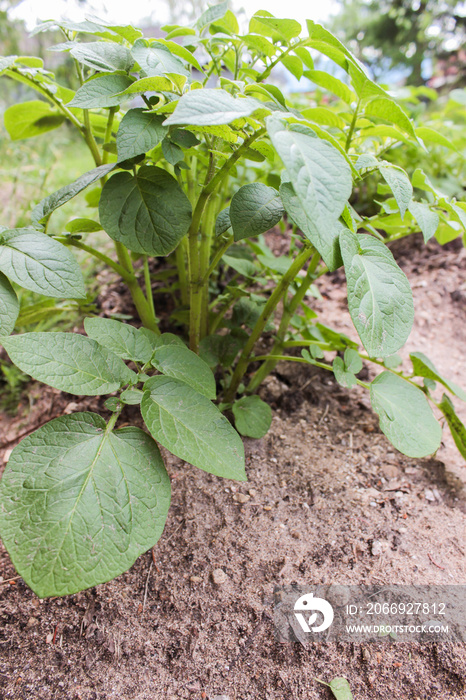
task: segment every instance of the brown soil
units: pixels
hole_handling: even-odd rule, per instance
[[[375,643],[284,644],[275,640],[271,618],[274,586],[287,584],[356,583],[465,584],[465,467],[447,440],[435,459],[414,460],[398,454],[384,438],[362,392],[342,390],[329,375],[303,365],[279,365],[260,391],[274,406],[273,427],[262,441],[246,440],[248,483],[240,485],[208,475],[166,455],[173,488],[172,504],[164,535],[152,551],[140,557],[130,571],[94,589],[62,599],[39,600],[16,575],[4,550],[1,555],[0,612],[0,699],[156,700],[228,698],[232,700],[309,700],[332,697],[329,689],[315,681],[341,676],[348,678],[355,699],[458,700],[466,697],[466,660],[463,646],[396,642],[385,638]],[[438,367],[459,383],[465,383],[465,329],[464,251],[442,250],[432,244],[422,253],[404,257],[406,242],[394,250],[413,284],[418,317],[408,348],[425,350]],[[100,399],[83,400],[35,385],[30,390],[30,403],[16,419],[2,417],[0,427],[8,451],[19,434],[65,411],[100,410]],[[345,292],[338,274],[320,285],[327,311],[323,322],[353,332],[342,307]],[[213,571],[224,571],[223,583],[214,583]]]

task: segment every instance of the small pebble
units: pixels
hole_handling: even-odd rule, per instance
[[[271,511],[272,509],[272,507],[267,505],[265,506],[263,506],[263,510],[267,511]]]
[[[247,503],[250,499],[250,495],[241,493],[236,493],[233,498],[237,503],[243,504]]]
[[[190,582],[191,582],[195,584],[202,582],[202,578],[199,576],[194,575],[189,578]]]
[[[425,489],[424,495],[426,500],[433,502],[436,500],[435,496],[432,490],[428,489]]]
[[[212,573],[212,578],[213,582],[217,585],[221,585],[227,581],[228,577],[225,572],[221,569],[215,569]]]

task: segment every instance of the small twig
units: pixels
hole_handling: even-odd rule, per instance
[[[326,417],[328,413],[329,409],[329,404],[327,403],[324,411],[318,422],[318,424],[322,423],[323,421]]]
[[[442,570],[445,570],[445,567],[437,563],[432,557],[430,553],[427,553],[427,555],[432,564],[434,565],[438,568]]]
[[[17,577],[9,577],[9,578],[5,580],[0,582],[0,586],[8,584],[13,581],[15,581],[23,577],[19,576],[15,576]]]
[[[143,615],[145,610],[148,592],[148,588],[149,580],[151,572],[153,565],[153,559],[152,559],[150,563],[149,570],[146,578],[144,596],[142,610],[141,615]],[[153,557],[153,553],[152,556]]]

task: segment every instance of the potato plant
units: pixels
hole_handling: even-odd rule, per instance
[[[402,107],[381,87],[370,80],[356,58],[325,28],[308,20],[306,34],[298,22],[258,12],[243,35],[226,2],[210,7],[191,27],[166,26],[164,39],[146,39],[137,28],[93,22],[45,22],[37,31],[60,27],[65,41],[53,49],[71,56],[81,86],[74,92],[59,84],[38,58],[10,56],[0,59],[2,74],[35,90],[38,98],[8,107],[4,123],[12,139],[27,139],[67,124],[75,128],[95,159],[95,168],[33,206],[29,227],[0,232],[0,339],[14,365],[35,379],[72,395],[107,396],[110,419],[86,411],[56,418],[26,437],[12,452],[0,486],[0,532],[18,572],[40,597],[66,595],[111,579],[125,570],[161,536],[170,502],[170,484],[158,443],[186,462],[222,478],[246,480],[242,435],[258,438],[268,432],[272,410],[254,393],[279,360],[297,361],[329,370],[345,388],[358,384],[368,389],[383,432],[399,451],[416,458],[436,452],[443,432],[429,405],[442,410],[460,451],[466,455],[465,429],[456,416],[450,394],[466,400],[465,392],[441,375],[423,353],[412,353],[412,373],[400,372],[397,353],[409,336],[414,314],[410,285],[386,244],[398,224],[423,233],[426,240],[435,235],[441,219],[450,219],[461,234],[466,222],[466,207],[437,191],[420,169],[412,176],[383,158],[387,139],[421,150],[420,136]],[[142,327],[111,318],[87,317],[84,322],[85,333],[29,332],[12,335],[19,310],[17,286],[57,299],[82,299],[87,294],[74,252],[77,248],[112,269],[128,286]],[[343,266],[347,281],[349,310],[362,346],[321,322],[308,304],[316,279]],[[315,105],[310,97],[295,104],[285,97],[274,80],[278,68],[298,78],[305,75],[330,96],[328,106]],[[50,232],[49,222],[57,209],[86,189],[87,210],[58,234]],[[376,221],[359,215],[353,205],[368,176],[377,171],[385,186],[374,197]],[[291,242],[288,254],[276,257],[263,234],[279,223]],[[125,405],[139,406],[148,432],[136,427],[115,427]],[[161,333],[157,289],[171,292],[176,307]],[[319,53],[331,59],[347,77],[346,82],[313,66]],[[364,359],[383,369],[370,384],[358,378]],[[431,394],[437,382],[449,392],[438,403]],[[104,230],[108,243],[93,244],[93,232]],[[150,259],[164,259],[164,266],[151,276]]]

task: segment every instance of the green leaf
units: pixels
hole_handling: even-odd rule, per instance
[[[183,345],[173,344],[156,347],[151,360],[152,365],[163,374],[182,381],[209,399],[216,399],[216,385],[214,376],[210,368],[200,357]]]
[[[184,160],[184,153],[182,149],[171,141],[167,136],[162,142],[162,152],[164,157],[166,161],[172,165],[176,165]]]
[[[355,375],[352,371],[350,371],[345,367],[345,363],[341,357],[337,356],[334,360],[332,366],[333,372],[336,380],[342,387],[350,388],[357,383]]]
[[[217,217],[215,224],[215,235],[219,236],[225,233],[231,226],[230,213],[229,206],[220,212]]]
[[[229,214],[235,241],[256,236],[269,230],[279,222],[285,212],[279,194],[276,190],[261,183],[250,183],[240,188],[234,195],[230,203]]]
[[[299,199],[294,190],[291,182],[282,182],[280,189],[280,195],[285,209],[290,220],[297,225],[300,230],[311,242],[322,256],[330,270],[336,270],[342,263],[339,245],[339,234],[345,227],[337,220],[329,220],[325,228],[323,224],[323,216],[319,221],[320,228],[318,230],[314,221],[310,215],[310,210],[307,209],[305,204]],[[325,195],[321,189],[318,194]]]
[[[60,207],[73,198],[83,190],[99,179],[105,177],[109,172],[115,168],[115,164],[110,163],[98,167],[85,173],[72,183],[61,188],[39,202],[34,208],[31,214],[31,219],[33,224],[40,224],[44,222],[54,210]]]
[[[7,108],[4,113],[4,121],[5,127],[13,141],[34,137],[58,127],[65,121],[64,115],[44,101],[36,100],[13,105]]]
[[[157,44],[163,45],[173,54],[184,60],[187,63],[191,65],[202,74],[203,72],[202,68],[198,61],[190,50],[176,42],[170,40],[164,39],[158,39]]]
[[[309,107],[311,108],[306,108],[301,111],[302,116],[308,120],[314,122],[343,130],[347,123],[335,112],[329,109],[322,107]]]
[[[262,438],[268,431],[271,425],[272,417],[272,412],[270,406],[255,395],[253,396],[247,396],[243,397],[234,403],[232,407],[236,428],[241,435],[257,439]]]
[[[300,35],[302,28],[300,24],[295,20],[291,19],[278,19],[274,17],[268,12],[261,10],[252,17],[249,24],[249,32],[259,34],[265,36],[269,36],[274,41],[281,40],[287,43],[292,39]]]
[[[413,193],[413,188],[409,179],[405,171],[401,167],[385,164],[380,164],[379,169],[381,174],[391,189],[399,208],[402,219],[411,201]]]
[[[396,448],[402,453],[414,458],[425,457],[435,452],[440,446],[442,432],[439,424],[433,415],[425,395],[422,391],[392,372],[384,371],[370,385],[370,396],[372,405],[380,419],[380,428]]]
[[[228,124],[236,119],[249,116],[263,105],[253,98],[236,98],[224,90],[213,88],[204,88],[189,92],[180,98],[173,114],[165,121],[165,125],[182,125],[203,126]]]
[[[112,42],[100,42],[79,43],[70,50],[70,54],[81,63],[99,72],[129,71],[134,63],[130,50],[119,44]]]
[[[288,54],[281,59],[281,64],[299,81],[303,74],[303,64],[300,58],[296,56]]]
[[[153,113],[149,113],[143,108],[136,108],[128,111],[123,118],[119,127],[116,138],[116,142],[119,161],[126,160],[147,152],[159,144],[168,132],[168,128],[163,126],[164,117]]]
[[[149,339],[142,330],[116,320],[100,318],[91,318],[89,317],[84,320],[84,327],[88,336],[103,346],[109,349],[119,357],[125,360],[131,360],[145,364],[150,360],[153,351],[153,347]]]
[[[154,348],[158,348],[168,346],[175,346],[186,347],[186,346],[182,339],[178,336],[174,334],[170,333],[164,333],[155,337],[153,342]],[[146,333],[153,333],[147,329],[141,329]]]
[[[172,252],[189,229],[192,213],[191,204],[176,180],[165,170],[152,166],[142,166],[138,171],[136,176],[128,172],[118,172],[105,183],[99,203],[100,220],[104,229],[112,239],[124,243],[131,251],[158,256],[165,256]]]
[[[266,121],[269,135],[273,145],[285,166],[292,188],[283,186],[280,192],[285,208],[322,256],[330,269],[335,269],[340,263],[337,237],[335,231],[338,220],[351,193],[352,185],[351,169],[344,157],[330,144],[314,136],[312,131],[303,129],[299,124],[289,127],[275,117],[269,117]]]
[[[411,200],[408,206],[409,211],[413,215],[423,234],[424,240],[427,244],[428,240],[434,236],[438,228],[440,221],[439,215],[433,210],[426,203],[422,203]]]
[[[329,686],[336,700],[353,700],[353,697],[348,680],[342,677],[336,677],[330,682]]]
[[[365,116],[372,116],[394,123],[403,131],[409,134],[417,141],[416,134],[412,122],[400,106],[392,100],[387,97],[383,97],[377,96],[369,101],[364,108],[364,112]]]
[[[355,327],[370,357],[385,357],[393,354],[402,347],[409,335],[414,317],[414,309],[411,289],[408,280],[395,261],[392,254],[382,242],[369,235],[358,235],[346,230],[340,234],[340,244],[346,273],[348,293],[348,307]]]
[[[443,394],[442,401],[437,405],[443,413],[446,419],[456,445],[463,458],[466,459],[466,428],[457,415],[455,411],[454,406],[449,397],[445,394]]]
[[[196,23],[196,27],[201,30],[208,25],[215,21],[220,19],[225,16],[228,10],[228,0],[224,0],[226,1],[211,6],[202,13]]]
[[[461,400],[466,401],[466,393],[463,389],[453,382],[443,377],[428,357],[421,352],[414,352],[409,354],[412,362],[414,375],[420,377],[428,378],[440,383]]]
[[[105,108],[115,107],[125,100],[125,96],[120,94],[133,83],[134,79],[125,75],[113,74],[115,75],[105,75],[92,78],[83,84],[77,91],[72,100],[68,103],[67,107],[75,107],[84,109]]]
[[[125,90],[117,94],[122,97],[127,95],[129,100],[131,95],[140,94],[147,92],[174,92],[174,86],[173,82],[170,78],[163,76],[158,76],[156,77],[146,77],[131,83]]]
[[[45,234],[29,229],[17,229],[0,232],[0,269],[10,280],[27,289],[55,298],[67,297],[72,298],[85,298],[86,294],[82,274],[79,266],[71,252],[63,245]]]
[[[347,348],[344,353],[344,359],[345,369],[350,372],[357,374],[362,370],[363,365],[362,360],[358,352],[351,348]]]
[[[246,480],[244,461],[244,448],[240,437],[228,421],[210,401],[183,382],[170,377],[156,376],[146,382],[141,407],[143,418],[149,430],[155,439],[179,458],[215,475],[242,481]]]
[[[337,78],[324,71],[314,70],[308,70],[304,72],[305,77],[309,78],[312,82],[339,97],[349,105],[355,98],[354,94],[347,85]]]
[[[15,324],[19,314],[20,306],[17,296],[8,279],[0,272],[0,336],[7,336],[14,330]]]
[[[455,151],[457,150],[453,143],[447,138],[436,130],[432,128],[428,127],[421,127],[416,128],[416,136],[421,139],[425,142],[431,142],[436,144],[441,145],[451,150]]]
[[[76,413],[53,420],[24,439],[12,452],[0,486],[0,533],[17,571],[39,597],[68,595],[110,580],[127,570],[141,554],[156,543],[163,531],[170,502],[170,482],[157,446],[151,437],[136,427],[127,427],[107,432],[105,422],[99,415],[91,413]]]
[[[67,223],[64,229],[70,233],[85,233],[94,232],[102,230],[102,227],[100,223],[94,220],[85,218],[76,218]]]
[[[30,375],[35,379],[67,393],[91,396],[106,394],[117,390],[126,383],[135,381],[137,375],[125,365],[123,361],[110,351],[100,345],[95,341],[80,334],[59,332],[32,332],[5,338],[2,342],[12,361],[24,372]]]
[[[160,42],[154,41],[149,46],[147,41],[143,39],[138,39],[131,50],[132,55],[139,65],[146,76],[151,77],[162,76],[168,73],[174,73],[180,75],[189,76],[189,71],[179,59],[179,58],[173,55],[167,46]]]

